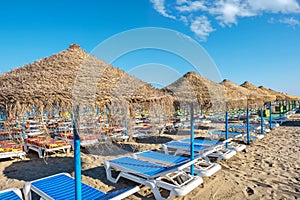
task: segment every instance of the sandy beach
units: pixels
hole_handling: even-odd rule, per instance
[[[204,184],[194,190],[186,196],[177,199],[225,199],[229,200],[252,199],[300,199],[300,114],[294,114],[285,124],[266,134],[264,138],[249,146],[244,152],[240,152],[228,161],[221,161],[222,170],[210,177],[203,177]],[[167,142],[175,138],[186,137],[186,135],[169,135],[165,134],[164,136],[139,141],[138,143],[131,142],[115,145],[108,145],[106,144],[93,148],[82,149],[82,181],[105,192],[130,186],[136,183],[122,179],[118,184],[111,183],[106,179],[103,161],[114,157],[133,152],[151,149],[156,149],[160,148],[162,143]],[[43,159],[38,158],[36,152],[30,152],[24,160],[16,159],[6,159],[0,161],[0,190],[13,187],[22,188],[25,182],[62,172],[73,173],[73,157],[72,152],[68,155],[59,153],[49,155]],[[153,199],[153,196],[149,188],[143,187],[139,192],[127,199]],[[201,131],[197,134],[202,135]]]

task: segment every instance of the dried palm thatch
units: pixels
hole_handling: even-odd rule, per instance
[[[235,109],[240,108],[246,106],[247,102],[245,97],[243,98],[240,92],[225,87],[206,78],[205,78],[194,72],[189,72],[167,87],[163,88],[163,90],[168,92],[174,96],[174,99],[181,104],[189,103],[192,102],[196,102],[200,105],[204,106],[205,109],[209,109],[213,111],[218,111],[228,109]]]
[[[242,94],[240,95],[246,97],[248,104],[249,105],[254,104],[258,107],[262,107],[263,105],[263,103],[264,97],[262,93],[258,93],[257,91],[247,89],[247,88],[240,86],[237,84],[230,81],[230,80],[225,79],[219,84],[226,86],[224,87],[230,88],[233,90],[238,91]]]
[[[113,67],[102,61],[90,55],[82,49],[76,44],[72,44],[68,49],[61,52],[11,71],[0,76],[0,105],[5,108],[7,112],[16,114],[31,110],[33,105],[38,110],[51,109],[54,105],[69,111],[74,104],[86,107],[103,107],[112,105],[112,102],[126,102],[132,105],[140,103],[148,106],[153,103],[163,103],[170,109],[173,104],[173,100],[170,95],[153,88],[152,86],[133,77],[121,70]]]
[[[288,96],[288,98],[292,101],[300,101],[300,98],[296,96],[288,94],[284,94],[287,96]]]
[[[259,86],[259,90],[260,89],[276,97],[276,101],[289,101],[293,99],[289,96],[279,92],[275,91],[271,89],[266,88],[262,86]]]
[[[276,96],[273,95],[255,86],[247,81],[245,81],[241,86],[249,90],[250,91],[258,93],[263,99],[264,102],[274,102],[276,100]]]

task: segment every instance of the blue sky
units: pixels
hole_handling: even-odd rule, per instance
[[[210,56],[220,72],[221,78],[226,78],[240,84],[246,80],[258,86],[262,85],[277,90],[300,96],[299,84],[300,68],[300,2],[295,0],[220,0],[208,1],[200,0],[196,1],[188,0],[142,0],[78,1],[61,1],[13,0],[0,2],[0,69],[2,73],[66,49],[69,44],[76,43],[88,52],[93,51],[97,45],[116,34],[135,28],[150,27],[159,27],[174,30],[186,35],[200,44]],[[146,66],[151,68],[151,63],[155,63],[153,70],[160,66],[174,69],[174,79],[192,69],[190,64],[169,52],[147,49],[142,51],[134,51],[124,55],[111,64],[139,76],[135,69],[139,66]],[[167,81],[161,83],[167,84]]]

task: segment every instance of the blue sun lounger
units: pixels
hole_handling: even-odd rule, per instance
[[[141,184],[151,188],[155,198],[158,199],[165,199],[161,194],[159,189],[164,189],[170,192],[167,198],[170,199],[175,196],[184,196],[204,182],[200,176],[192,176],[183,170],[192,165],[196,161],[189,161],[174,165],[170,166],[166,166],[154,163],[133,158],[133,157],[124,156],[122,157],[107,161],[104,162],[104,166],[106,170],[106,175],[108,180],[116,184],[121,177]],[[118,175],[115,177],[112,176],[112,171],[119,171]]]
[[[31,191],[35,192],[38,195],[43,199],[50,200],[60,200],[75,199],[75,180],[69,174],[65,173],[61,173],[55,175],[39,179],[31,182],[27,182],[24,186],[23,191],[25,200],[31,200],[32,198]],[[110,193],[106,193],[96,189],[83,183],[81,184],[82,190],[82,199],[95,200],[101,200],[112,199],[117,200],[125,198],[130,195],[138,191],[140,187],[134,187],[128,188]]]
[[[236,151],[232,150],[224,150],[223,148],[223,144],[213,145],[210,146],[206,145],[201,145],[194,143],[194,147],[195,155],[201,157],[205,158],[208,162],[209,161],[208,157],[218,158],[217,159],[217,163],[224,159],[226,160],[236,155]],[[169,154],[169,149],[174,149],[176,150],[174,154],[175,155],[185,154],[188,155],[190,154],[190,144],[185,142],[179,141],[172,141],[162,145],[162,147],[166,154]]]
[[[197,144],[206,146],[217,145],[222,145],[223,149],[227,147],[225,145],[227,141],[228,143],[228,149],[238,151],[243,151],[246,147],[246,145],[242,144],[234,143],[236,142],[232,142],[231,143],[232,139],[231,137],[230,139],[221,141],[217,140],[201,139],[194,139],[194,143]],[[184,138],[186,139],[179,140],[186,143],[190,143],[190,139],[188,138]]]
[[[22,194],[20,190],[20,189],[15,188],[11,188],[9,189],[8,189],[0,191],[0,199],[3,200],[21,200],[23,199]]]
[[[169,166],[176,165],[190,161],[190,159],[186,157],[177,156],[173,155],[165,154],[153,151],[146,151],[134,154],[133,153],[133,157],[144,160],[157,163],[159,164],[163,164]],[[197,161],[194,164],[194,170],[196,175],[201,176],[210,176],[214,174],[222,168],[219,164],[215,163],[208,162],[202,158],[199,157],[194,159]],[[186,168],[187,171],[190,168]]]
[[[235,132],[229,131],[228,134],[229,137],[235,139],[241,138],[244,142],[245,143],[247,144],[247,133],[245,132]],[[212,139],[213,139],[215,135],[216,137],[217,135],[218,139],[225,138],[226,131],[215,131],[217,130],[209,132],[211,140]],[[261,139],[265,136],[261,134],[251,134],[250,137],[250,143],[254,143],[257,139]]]
[[[210,136],[211,140],[213,140],[214,136],[217,136],[218,139],[225,138],[226,131],[225,133],[225,131],[221,131],[215,130],[214,131],[210,131],[208,132]],[[240,132],[235,132],[229,131],[228,133],[228,137],[234,139],[241,138],[246,135],[244,134],[246,133]]]

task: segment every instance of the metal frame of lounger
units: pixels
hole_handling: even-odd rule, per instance
[[[70,153],[71,145],[61,146],[63,147],[49,148],[49,149],[45,147],[42,147],[25,142],[24,143],[24,148],[25,152],[28,152],[29,150],[30,149],[37,152],[39,156],[39,158],[42,158],[47,155],[45,154],[48,152],[53,152],[62,150],[65,153]]]
[[[147,161],[159,163],[157,164],[163,164],[169,166],[175,165],[179,164],[183,162],[188,162],[190,159],[186,157],[177,156],[173,155],[165,154],[153,151],[143,151],[145,152],[141,152],[131,155],[135,158],[139,158]],[[198,161],[194,163],[194,170],[195,174],[202,177],[202,176],[206,176],[207,177],[212,175],[219,171],[221,169],[221,165],[217,164],[219,163],[214,163],[208,162],[202,158],[198,157],[199,158],[194,158]],[[189,167],[185,169],[189,171]]]
[[[242,151],[246,148],[246,145],[242,144],[239,144],[235,142],[232,142],[232,138],[227,139],[229,140],[218,141],[220,140],[216,140],[198,139],[194,139],[194,143],[200,145],[208,146],[221,144],[222,146],[223,144],[223,148],[226,148],[226,142],[228,142],[228,148],[229,150]],[[190,139],[188,138],[184,138],[186,139],[179,140],[186,143],[190,143]]]
[[[170,193],[167,199],[171,199],[175,196],[184,196],[204,182],[200,176],[193,176],[185,172],[184,169],[192,165],[196,160],[176,165],[169,167],[160,165],[156,163],[147,162],[130,157],[126,156],[103,162],[106,170],[106,175],[108,180],[116,184],[121,177],[141,184],[150,187],[156,199],[164,199],[160,193],[159,188],[161,188],[170,191]],[[115,179],[112,175],[113,170],[119,172]]]
[[[75,199],[75,182],[73,178],[67,173],[60,173],[50,176],[46,177],[26,183],[23,188],[23,192],[24,194],[25,200],[32,200],[31,192],[33,191],[43,199],[46,200],[58,200]],[[81,189],[82,199],[88,199],[107,200],[105,199],[118,200],[123,199],[136,192],[140,190],[138,186],[126,188],[121,190],[116,191],[107,193],[101,191],[83,183],[82,182]]]
[[[99,140],[97,139],[93,139],[91,140],[81,140],[80,142],[80,146],[84,147],[94,145],[99,143]],[[73,139],[63,138],[65,137],[56,136],[55,139],[59,139],[67,142],[71,144],[72,149],[74,149],[74,141]]]
[[[247,143],[247,134],[244,132],[228,132],[229,137],[234,138],[232,139],[236,139],[241,138],[246,145]],[[214,135],[219,135],[218,139],[224,138],[225,136],[225,131],[215,131],[217,130],[209,132],[210,137],[212,140]],[[257,139],[261,139],[264,138],[264,135],[261,134],[257,135],[259,134],[251,135],[250,133],[250,143],[254,143]]]
[[[22,194],[20,190],[21,189],[15,188],[11,188],[4,190],[0,191],[0,199],[3,200],[21,200],[23,199]]]
[[[217,145],[209,146],[194,144],[194,150],[199,157],[203,157],[204,158],[208,161],[210,162],[209,157],[217,158],[216,162],[218,163],[222,160],[224,159],[226,160],[236,155],[236,151],[232,150],[223,150],[223,146],[221,145]],[[168,149],[171,148],[172,149],[176,149],[174,156],[175,155],[184,154],[189,155],[190,153],[190,144],[188,143],[177,141],[172,141],[162,145],[162,147],[166,154],[170,154],[169,153]]]

